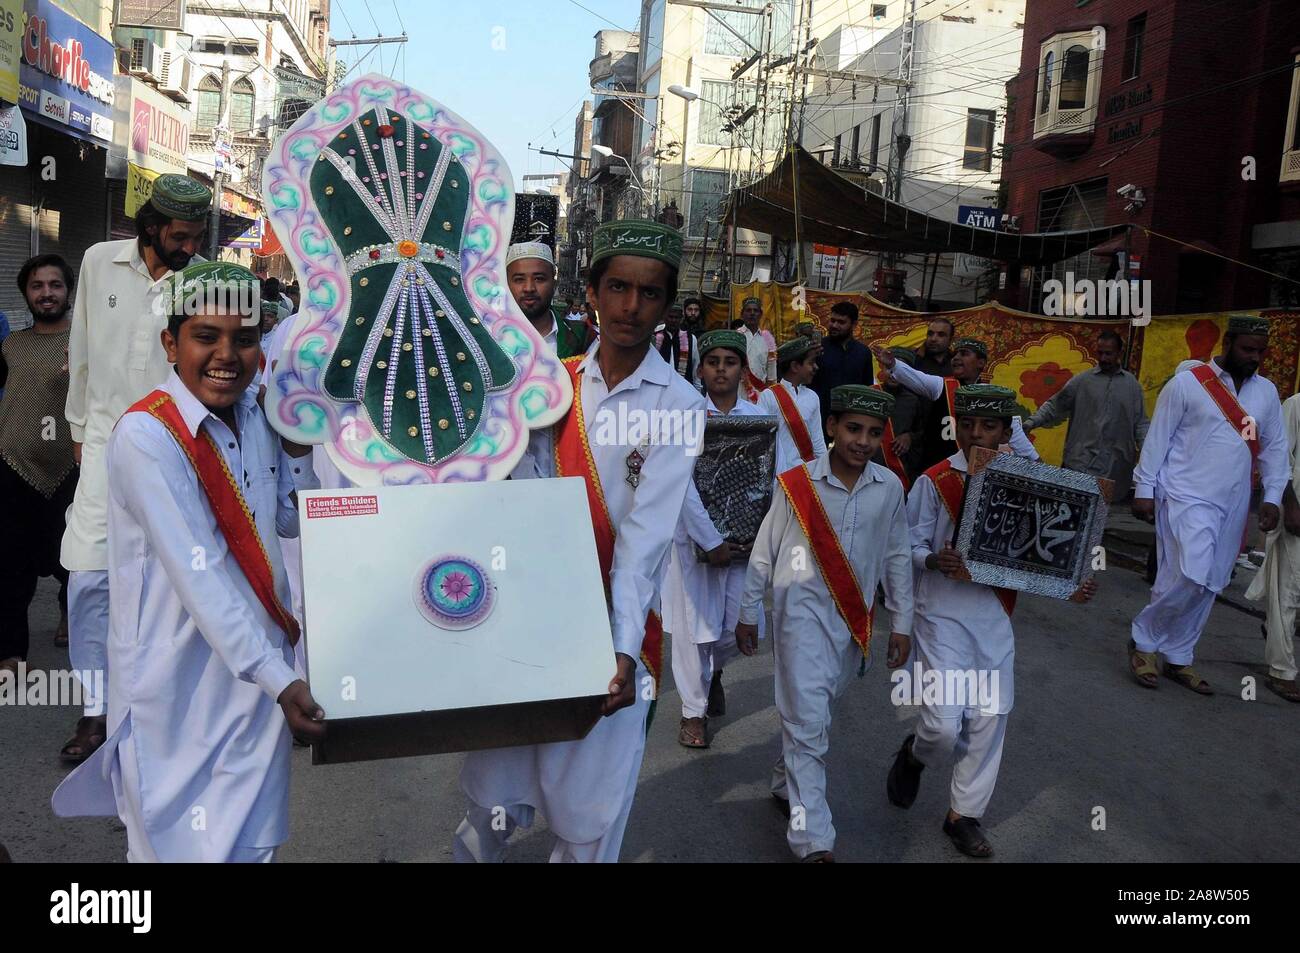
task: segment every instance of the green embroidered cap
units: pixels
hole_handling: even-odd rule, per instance
[[[592,265],[603,259],[619,255],[629,255],[657,259],[676,269],[680,266],[683,248],[683,239],[680,231],[654,221],[637,219],[611,221],[598,226],[595,230],[593,240]]]
[[[251,317],[259,314],[270,301],[263,303],[260,294],[260,281],[248,268],[228,262],[205,262],[194,262],[164,279],[160,300],[167,316],[181,315],[187,317],[206,312],[219,310]]]
[[[803,358],[806,354],[818,346],[812,338],[800,336],[788,341],[780,346],[777,351],[778,362],[782,363]]]
[[[169,173],[160,175],[154,180],[149,201],[157,211],[174,219],[191,222],[204,220],[209,214],[212,200],[212,191],[201,183],[184,175]]]
[[[986,359],[988,358],[988,349],[986,344],[982,340],[966,337],[957,340],[952,347],[954,351],[963,349],[967,349]]]
[[[1260,316],[1242,315],[1231,315],[1228,320],[1227,333],[1234,334],[1268,335],[1271,323],[1269,319]]]
[[[753,305],[761,310],[762,304],[759,298],[755,297],[746,297],[742,303],[742,309],[751,305]]]
[[[874,387],[857,384],[837,386],[831,390],[829,400],[831,413],[860,413],[888,420],[895,406],[895,398],[892,394]]]
[[[1007,388],[990,384],[970,384],[958,387],[955,396],[955,410],[957,416],[1004,418],[1024,416],[1024,412],[1017,402],[1015,393]]]
[[[720,329],[706,332],[700,335],[698,339],[699,354],[701,359],[710,351],[717,348],[729,349],[738,354],[743,362],[747,362],[747,355],[746,340],[743,334],[737,331]]]

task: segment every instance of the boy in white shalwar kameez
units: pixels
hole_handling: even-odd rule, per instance
[[[613,674],[601,718],[582,740],[471,752],[465,759],[460,781],[470,805],[454,837],[454,856],[460,862],[503,861],[509,836],[517,826],[530,827],[535,812],[542,813],[556,837],[551,861],[616,862],[632,805],[645,744],[647,720],[662,665],[662,634],[658,613],[663,571],[688,487],[703,430],[704,398],[651,347],[653,332],[675,294],[682,244],[680,232],[650,221],[618,220],[596,228],[587,295],[599,315],[601,335],[585,355],[563,360],[573,379],[574,404],[568,416],[555,426],[554,471],[557,476],[581,476],[587,481],[592,520],[611,608]],[[668,421],[667,430],[641,431],[635,421]],[[620,434],[619,420],[628,422],[627,432]]]
[[[734,634],[747,566],[746,559],[732,560],[738,551],[715,528],[692,480],[678,524],[664,586],[664,628],[671,635],[673,679],[683,704],[678,741],[686,747],[703,749],[709,747],[708,718],[725,715],[725,695],[722,685],[723,668],[737,653]],[[757,405],[739,396],[746,358],[746,340],[738,331],[714,330],[699,336],[700,376],[705,388],[708,416],[763,416]],[[696,544],[710,556],[708,564],[697,561],[695,552]]]
[[[834,441],[830,453],[778,475],[778,492],[753,545],[736,634],[737,645],[746,656],[754,654],[764,594],[769,584],[773,589],[776,704],[782,724],[782,752],[774,768],[770,791],[790,820],[786,839],[795,856],[805,862],[832,862],[835,834],[826,794],[826,759],[833,706],[869,651],[877,585],[883,584],[892,618],[887,666],[900,667],[909,655],[913,605],[907,518],[902,485],[891,471],[873,462],[895,401],[891,394],[863,385],[845,385],[832,389],[827,429]]]
[[[996,385],[959,386],[954,395],[957,452],[924,472],[913,485],[908,497],[916,604],[914,627],[916,662],[923,672],[942,677],[933,684],[954,687],[954,698],[945,691],[937,704],[929,692],[923,694],[917,731],[906,738],[888,775],[887,793],[891,802],[906,809],[915,801],[923,768],[954,755],[950,808],[942,828],[960,851],[972,857],[987,858],[994,852],[979,824],[991,797],[1001,761],[1007,718],[1014,701],[1014,635],[1010,621],[1016,593],[970,581],[960,554],[952,547],[967,471],[967,453],[973,446],[996,450],[1007,441],[1018,409],[1013,391]],[[1085,602],[1096,588],[1090,580],[1082,586],[1075,599]],[[969,697],[973,685],[985,685],[985,691]],[[958,677],[958,673],[973,673],[974,680]]]
[[[257,372],[260,349],[255,275],[226,262],[189,265],[172,280],[171,311],[161,340],[175,371],[162,386],[128,410],[116,427],[108,445],[109,569],[112,581],[107,743],[56,790],[52,805],[59,816],[116,813],[127,827],[129,861],[269,861],[287,837],[290,732],[311,740],[323,736],[323,714],[293,669],[293,643],[298,637],[276,535],[297,535],[298,515],[291,494],[316,485],[306,448],[282,442],[270,428],[249,386]],[[255,303],[251,314],[231,305],[242,292]]]

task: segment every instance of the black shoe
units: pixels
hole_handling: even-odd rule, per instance
[[[775,806],[787,820],[790,818],[791,810],[788,799],[772,793],[772,798]]]
[[[720,670],[713,675],[709,692],[706,714],[711,717],[725,716],[726,708],[725,693],[722,684],[722,671]]]
[[[887,777],[887,794],[890,803],[903,808],[910,808],[917,796],[924,765],[913,757],[912,752],[915,734],[906,737],[896,757]]]
[[[963,816],[954,821],[945,818],[943,830],[951,839],[955,847],[965,855],[979,859],[990,858],[994,852],[992,846],[984,835],[978,820],[973,818]]]

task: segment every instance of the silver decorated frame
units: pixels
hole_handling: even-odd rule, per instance
[[[1100,545],[1107,520],[1111,487],[1109,480],[1008,454],[977,450],[972,453],[971,466],[954,546],[962,554],[972,581],[1067,600],[1091,575],[1092,552]],[[1070,507],[1075,528],[1067,558],[1055,558],[1053,567],[1040,559],[1025,559],[993,552],[982,533],[1004,508],[990,505],[999,490],[1018,499],[1035,499],[1035,517],[1040,516],[1039,499]],[[1042,542],[1041,523],[1034,527],[1036,542]],[[998,528],[1006,524],[1004,512]]]
[[[706,510],[718,531],[731,544],[747,547],[753,543],[763,518],[770,507],[775,477],[775,439],[778,425],[776,416],[760,415],[732,416],[711,416],[706,422],[701,452],[694,470],[695,485]],[[726,492],[719,491],[718,482],[727,475],[723,467],[744,457],[747,470],[733,475]],[[697,544],[695,548],[698,561],[708,561],[705,553]],[[734,560],[748,560],[747,551],[734,554]]]

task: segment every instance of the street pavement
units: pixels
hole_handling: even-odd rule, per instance
[[[1127,673],[1125,650],[1130,621],[1146,602],[1147,587],[1139,573],[1114,566],[1100,575],[1101,593],[1091,605],[1081,606],[1021,594],[1015,616],[1017,647],[1015,699],[1000,776],[984,825],[1001,861],[1289,861],[1300,827],[1286,791],[1296,791],[1299,706],[1289,705],[1264,688],[1263,644],[1258,619],[1218,602],[1197,651],[1197,667],[1219,693],[1205,699],[1163,678],[1157,691],[1140,688]],[[740,660],[725,672],[729,715],[712,721],[713,745],[708,751],[686,750],[675,743],[680,703],[669,678],[653,725],[622,853],[623,861],[787,861],[783,820],[770,802],[767,777],[779,749],[779,721],[774,707],[770,641],[755,658]],[[280,853],[281,861],[422,862],[451,861],[451,835],[463,813],[458,754],[313,768],[306,749],[294,750],[290,841]],[[843,861],[937,861],[976,863],[958,855],[940,829],[947,803],[948,765],[927,768],[918,800],[909,812],[890,806],[885,795],[885,773],[916,712],[893,706],[884,658],[887,613],[877,617],[872,668],[850,686],[836,711],[828,755],[829,797],[838,833],[836,855]],[[56,757],[78,714],[71,708],[0,708],[0,840],[18,861],[116,862],[125,859],[125,829],[114,819],[57,819],[49,811],[49,794],[67,772]],[[43,580],[32,609],[34,667],[67,667],[66,651],[54,649],[55,588]],[[553,840],[541,821],[534,829],[515,834],[511,861],[544,861]],[[1245,679],[1255,679],[1255,700],[1242,698]]]

